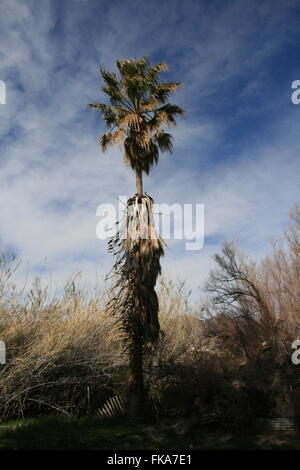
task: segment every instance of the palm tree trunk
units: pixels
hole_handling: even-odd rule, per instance
[[[140,169],[136,169],[136,193],[139,197],[140,196],[143,194],[143,184],[142,171]]]
[[[141,417],[145,414],[145,391],[144,382],[143,359],[143,339],[141,331],[140,332],[138,326],[131,331],[131,342],[129,352],[129,368],[128,391],[128,407],[127,411],[129,416],[136,418]],[[143,196],[143,185],[142,172],[140,169],[136,169],[136,196]],[[131,282],[135,283],[135,280],[131,278]]]
[[[128,415],[135,418],[144,416],[146,411],[145,393],[143,373],[143,342],[141,334],[136,332],[132,334],[132,341],[130,346],[129,359],[129,368],[128,393],[128,410],[127,408]]]

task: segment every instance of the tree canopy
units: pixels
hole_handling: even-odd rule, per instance
[[[132,169],[141,172],[149,173],[151,166],[158,163],[159,152],[172,152],[172,137],[170,133],[165,131],[164,127],[170,127],[176,125],[175,116],[184,114],[184,110],[178,106],[168,102],[170,95],[176,91],[182,82],[160,82],[160,73],[168,69],[164,62],[151,66],[147,58],[143,57],[139,59],[123,60],[116,60],[119,75],[100,68],[101,75],[105,83],[101,90],[109,97],[109,104],[99,103],[89,104],[89,107],[99,111],[109,130],[100,137],[100,143],[103,151],[107,150],[108,146],[116,144],[124,151],[124,160]]]

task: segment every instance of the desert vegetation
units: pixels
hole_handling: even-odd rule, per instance
[[[156,346],[147,348],[145,355],[145,386],[153,419],[174,418],[181,423],[185,432],[200,426],[216,426],[232,430],[250,429],[258,419],[270,417],[292,418],[296,424],[300,422],[298,366],[291,362],[292,342],[299,337],[300,295],[300,209],[296,207],[292,212],[292,224],[281,239],[273,243],[268,256],[256,263],[239,251],[236,243],[226,241],[220,254],[215,255],[216,265],[205,284],[199,303],[192,305],[184,286],[161,278],[158,289],[161,331]],[[63,415],[80,417],[97,414],[109,398],[124,393],[129,364],[128,357],[123,351],[122,334],[115,318],[104,308],[112,295],[109,287],[95,290],[93,294],[84,292],[75,278],[66,283],[63,295],[51,298],[47,288],[42,288],[38,278],[27,293],[18,290],[14,283],[14,272],[19,266],[14,256],[2,255],[1,260],[0,293],[1,297],[0,338],[5,341],[7,350],[7,363],[0,366],[0,417],[2,422],[12,419],[45,415]]]

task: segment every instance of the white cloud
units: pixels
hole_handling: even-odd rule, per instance
[[[190,112],[184,120],[179,120],[174,135],[175,152],[172,157],[162,156],[160,164],[145,181],[146,190],[159,202],[205,203],[207,244],[198,254],[184,252],[184,243],[171,243],[164,262],[166,270],[185,279],[194,288],[201,282],[212,265],[211,254],[218,249],[223,239],[239,236],[242,246],[257,257],[264,251],[271,236],[278,236],[287,222],[287,211],[299,198],[299,148],[295,108],[288,112],[289,100],[283,119],[279,114],[270,117],[270,122],[274,118],[274,138],[263,141],[250,142],[230,158],[224,159],[216,153],[216,143],[222,144],[229,123],[211,113],[206,101],[224,86],[224,91],[218,97],[226,99],[226,87],[229,81],[250,74],[245,84],[244,96],[249,96],[263,81],[256,75],[264,62],[284,41],[284,18],[273,12],[270,3],[257,14],[249,5],[242,14],[237,2],[215,15],[212,8],[196,7],[205,16],[199,24],[199,17],[184,16],[175,41],[170,38],[179,14],[163,5],[155,23],[148,20],[154,15],[155,6],[143,2],[143,11],[137,2],[131,29],[124,19],[131,13],[126,6],[110,7],[105,11],[100,28],[91,15],[92,3],[86,2],[72,10],[66,2],[62,27],[59,31],[59,15],[51,2],[43,2],[8,0],[1,3],[1,15],[0,76],[7,84],[7,105],[0,107],[0,239],[3,245],[14,247],[23,261],[23,267],[17,277],[19,283],[25,282],[27,264],[31,273],[52,272],[57,286],[74,270],[82,269],[87,282],[91,282],[97,272],[100,277],[106,273],[112,261],[106,250],[105,243],[96,239],[96,208],[102,202],[116,202],[119,195],[134,193],[134,175],[124,166],[119,151],[112,150],[106,155],[101,155],[96,139],[104,129],[96,115],[86,110],[86,104],[98,98],[100,86],[98,64],[113,68],[115,58],[139,56],[146,53],[161,57],[163,48],[173,64],[169,76],[185,80],[185,85],[177,97]],[[265,22],[261,39],[261,47],[253,53],[254,37],[260,22]],[[170,28],[165,27],[164,12],[169,14]],[[200,98],[207,104],[204,111],[198,109]],[[247,22],[251,11],[256,19]],[[183,49],[182,57],[178,52],[179,43]],[[93,32],[86,34],[90,24]],[[211,99],[210,107],[217,104]],[[276,38],[272,35],[277,27]]]

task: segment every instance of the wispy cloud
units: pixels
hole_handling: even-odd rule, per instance
[[[298,78],[294,43],[299,37],[297,22],[299,11],[296,1],[281,2],[187,2],[183,12],[179,2],[112,2],[91,0],[37,1],[3,0],[1,6],[0,78],[7,84],[7,105],[0,105],[0,239],[3,247],[13,247],[24,262],[18,280],[23,283],[28,269],[31,274],[52,273],[57,285],[72,271],[81,269],[89,281],[105,274],[111,262],[104,243],[96,239],[96,207],[102,202],[116,202],[119,195],[131,195],[134,190],[134,177],[123,164],[120,152],[113,150],[101,156],[97,140],[103,130],[99,117],[86,109],[87,103],[100,99],[99,65],[111,69],[117,57],[137,57],[148,53],[156,60],[167,60],[171,69],[165,76],[183,81],[184,85],[175,100],[188,110],[186,118],[180,121],[174,133],[175,152],[171,157],[163,156],[159,165],[145,181],[146,189],[158,202],[205,203],[206,246],[196,255],[184,251],[184,243],[171,243],[164,263],[166,271],[184,277],[192,288],[196,288],[211,267],[211,256],[224,238],[240,237],[242,247],[257,256],[264,252],[271,237],[278,236],[287,223],[287,211],[299,198],[299,149],[297,124],[300,110],[289,101],[290,83]]]

